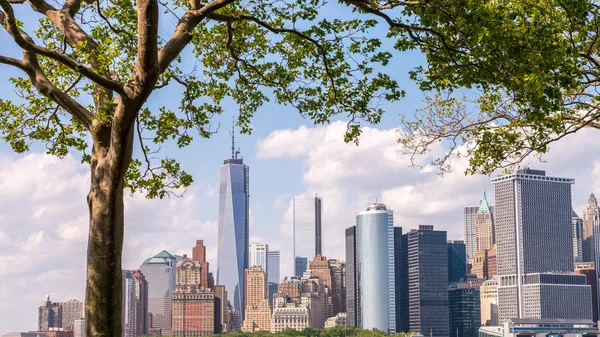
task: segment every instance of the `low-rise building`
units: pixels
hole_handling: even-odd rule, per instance
[[[325,329],[333,328],[346,325],[346,314],[345,312],[341,312],[336,315],[327,319],[325,323]]]
[[[598,337],[598,329],[594,326],[594,322],[590,320],[547,319],[513,319],[507,321],[501,326],[482,326],[479,330],[478,337],[520,337],[524,336],[531,337],[545,337],[550,336],[573,337]]]
[[[284,304],[286,306],[281,306],[274,309],[272,317],[271,330],[272,333],[279,332],[289,328],[299,331],[301,331],[310,326],[310,316],[308,308],[305,305],[292,302]]]

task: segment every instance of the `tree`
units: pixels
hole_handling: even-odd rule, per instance
[[[20,96],[19,101],[0,99],[0,131],[16,152],[26,152],[34,140],[45,144],[49,153],[62,157],[71,151],[82,153],[82,160],[90,165],[91,179],[88,200],[90,218],[87,261],[86,318],[88,336],[118,336],[121,330],[121,257],[123,238],[123,191],[142,192],[149,198],[168,196],[192,184],[192,178],[174,158],[153,159],[162,142],[173,141],[181,148],[190,144],[196,134],[207,139],[213,132],[212,117],[223,112],[223,103],[230,99],[239,106],[238,127],[249,134],[251,116],[267,101],[295,107],[302,115],[321,125],[339,115],[349,120],[345,141],[358,143],[361,123],[379,123],[383,111],[381,101],[395,102],[405,95],[396,82],[382,70],[392,59],[392,50],[383,46],[383,41],[393,41],[396,51],[418,49],[425,53],[428,65],[410,73],[424,90],[450,90],[461,87],[476,87],[493,92],[517,92],[516,104],[532,104],[537,110],[529,115],[538,118],[558,104],[556,87],[574,90],[581,58],[572,61],[573,46],[590,37],[576,35],[568,37],[566,27],[592,28],[586,16],[590,6],[584,1],[570,1],[562,8],[551,1],[434,0],[430,1],[326,0],[269,1],[265,0],[213,0],[205,3],[198,0],[68,0],[58,3],[41,0],[0,0],[0,23],[6,32],[1,41],[10,40],[23,51],[21,56],[0,55],[0,64],[19,68],[25,76],[10,79]],[[151,109],[144,103],[153,92],[172,86],[182,86],[179,109]],[[158,19],[161,11],[176,24],[174,29]],[[375,35],[377,25],[386,25],[387,37]],[[18,13],[31,12],[19,21],[13,7],[19,7]],[[39,17],[37,29],[29,27],[34,16]],[[139,147],[140,156],[132,157],[134,145]],[[489,23],[499,25],[500,29],[486,28]],[[197,59],[194,67],[189,66],[189,59]],[[546,74],[548,69],[561,71]]]
[[[448,151],[432,162],[443,173],[451,169],[450,160],[455,155],[469,158],[469,167],[465,173],[470,174],[478,173],[489,174],[500,167],[509,171],[531,155],[540,158],[550,149],[551,144],[584,128],[600,128],[600,96],[598,89],[600,82],[600,58],[599,51],[600,7],[595,1],[538,1],[526,0],[483,3],[473,6],[477,1],[469,1],[471,12],[464,17],[473,23],[473,27],[453,25],[461,42],[460,47],[470,52],[462,55],[443,51],[429,57],[449,57],[454,59],[443,67],[435,66],[420,72],[422,88],[433,91],[425,101],[425,107],[412,116],[403,118],[403,132],[399,140],[404,146],[403,152],[414,158],[431,150],[441,143]],[[473,88],[465,95],[458,95],[456,89]],[[465,73],[480,78],[465,82]],[[481,72],[472,72],[473,67],[479,67]]]

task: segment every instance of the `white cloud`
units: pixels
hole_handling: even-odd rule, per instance
[[[266,158],[300,158],[303,162],[303,178],[307,194],[317,193],[323,197],[323,236],[324,254],[344,259],[344,229],[354,224],[356,214],[377,198],[394,211],[395,225],[403,227],[404,231],[415,228],[420,224],[432,224],[438,229],[447,231],[449,239],[457,239],[463,236],[462,207],[478,204],[483,187],[488,191],[488,197],[493,204],[493,188],[489,182],[490,177],[478,175],[465,177],[463,173],[468,164],[467,158],[451,159],[453,170],[442,177],[428,164],[432,157],[441,153],[441,145],[434,148],[432,154],[416,158],[418,164],[425,167],[419,171],[409,168],[409,159],[399,153],[400,146],[397,142],[398,132],[394,129],[382,130],[364,127],[359,146],[342,142],[346,123],[337,122],[327,126],[280,130],[272,132],[269,136],[258,142],[257,153]],[[596,187],[600,189],[600,158],[590,154],[589,149],[596,147],[597,130],[584,130],[553,145],[543,164],[533,157],[523,164],[547,170],[549,175],[574,177],[579,183],[573,187],[574,204],[576,209],[583,205],[582,201],[589,195],[589,181],[593,169]],[[281,236],[285,238],[293,237],[291,204],[281,218]]]

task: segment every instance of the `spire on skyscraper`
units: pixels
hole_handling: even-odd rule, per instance
[[[487,213],[491,213],[489,204],[487,200],[486,193],[485,189],[483,189],[481,203],[480,201],[480,206],[478,212],[478,214]]]
[[[234,159],[235,159],[235,116],[233,112],[232,114],[232,128],[230,133],[232,141],[231,146],[231,158]]]

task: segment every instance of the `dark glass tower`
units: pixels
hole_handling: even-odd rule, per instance
[[[346,242],[346,276],[345,274],[346,282],[346,301],[347,323],[348,326],[360,327],[360,323],[358,320],[359,315],[357,314],[359,311],[358,305],[359,303],[358,299],[359,293],[358,288],[356,268],[356,226],[353,226],[346,229],[345,236]]]
[[[453,241],[449,240],[447,244],[448,260],[448,284],[453,283],[462,282],[466,281],[467,267],[466,246],[464,241],[458,240]]]
[[[479,329],[481,325],[480,308],[480,291],[476,289],[471,288],[470,284],[463,283],[453,285],[448,293],[449,307],[450,337],[477,337]]]

